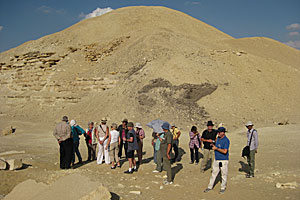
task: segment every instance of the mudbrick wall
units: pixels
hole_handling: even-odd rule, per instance
[[[88,77],[90,78],[79,77],[72,81],[64,80],[52,80],[52,77],[61,70],[56,67],[59,63],[68,56],[68,53],[59,55],[55,52],[41,52],[37,51],[35,52],[31,52],[21,55],[16,55],[10,58],[9,62],[0,62],[0,87],[6,87],[10,92],[0,94],[5,100],[7,105],[12,106],[17,102],[36,101],[46,103],[49,105],[54,105],[59,102],[75,103],[79,102],[81,98],[71,93],[78,92],[95,91],[99,92],[113,88],[117,81],[101,77]]]

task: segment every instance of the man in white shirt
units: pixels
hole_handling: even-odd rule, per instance
[[[248,130],[247,133],[247,144],[250,148],[250,154],[248,158],[247,159],[250,170],[248,174],[245,176],[248,178],[252,178],[254,177],[255,163],[255,155],[258,151],[258,134],[256,130],[254,129],[253,128],[254,124],[250,121],[248,122],[247,122],[246,126]]]

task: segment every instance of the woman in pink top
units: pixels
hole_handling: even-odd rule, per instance
[[[190,152],[191,160],[190,164],[193,164],[196,159],[196,165],[198,165],[199,161],[199,153],[198,151],[201,146],[201,141],[200,143],[201,136],[200,136],[196,126],[193,126],[189,134],[190,138],[189,146],[190,148]]]
[[[145,137],[145,133],[140,123],[136,123],[136,131],[138,146],[138,152],[137,150],[138,156],[138,164],[141,165],[142,163],[143,147],[143,140]]]

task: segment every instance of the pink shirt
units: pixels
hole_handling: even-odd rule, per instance
[[[189,133],[190,139],[189,146],[190,148],[194,148],[194,146],[195,144],[198,149],[200,146],[199,141],[201,139],[200,135],[196,135],[195,137],[193,132],[191,132]],[[198,139],[199,136],[199,140]]]
[[[140,137],[144,137],[145,135],[145,133],[143,129],[139,129],[137,132],[138,133]]]

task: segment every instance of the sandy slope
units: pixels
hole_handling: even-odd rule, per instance
[[[0,114],[7,119],[27,119],[52,123],[66,113],[84,124],[88,120],[98,121],[103,115],[118,121],[127,116],[142,122],[149,121],[154,118],[163,118],[170,121],[189,124],[190,120],[200,125],[209,118],[224,122],[232,127],[239,127],[249,119],[255,119],[262,124],[269,124],[287,119],[291,122],[298,122],[300,118],[298,101],[300,97],[299,64],[300,55],[299,51],[273,40],[265,38],[252,38],[236,39],[210,26],[183,13],[162,7],[129,7],[116,10],[102,16],[82,21],[60,32],[32,41],[0,54],[1,67],[0,74],[1,95]]]
[[[159,174],[151,173],[155,166],[151,160],[152,154],[150,130],[146,129],[145,154],[144,158],[145,162],[137,173],[128,176],[122,173],[128,168],[128,162],[124,163],[122,169],[112,170],[106,165],[98,166],[95,162],[87,164],[76,169],[67,171],[60,171],[57,164],[58,158],[58,146],[53,138],[51,134],[50,127],[46,124],[42,124],[43,130],[34,125],[23,122],[23,129],[21,133],[5,137],[1,137],[0,142],[0,152],[11,150],[25,150],[26,154],[10,156],[13,157],[22,157],[25,163],[32,166],[26,169],[18,171],[0,171],[0,194],[4,195],[11,191],[14,186],[20,182],[30,178],[47,184],[52,183],[60,177],[73,173],[80,174],[96,181],[103,183],[109,190],[117,195],[122,199],[158,199],[162,198],[185,199],[263,199],[298,199],[300,194],[299,189],[278,189],[274,187],[277,182],[283,183],[296,181],[300,184],[299,158],[298,160],[299,149],[297,145],[299,142],[299,125],[278,126],[272,127],[258,128],[260,143],[259,152],[257,155],[257,169],[256,178],[252,179],[244,179],[244,172],[240,172],[241,163],[246,161],[240,157],[240,152],[245,143],[245,129],[230,131],[227,135],[231,141],[228,189],[224,195],[220,196],[218,192],[220,185],[218,184],[213,192],[204,195],[203,191],[207,185],[210,175],[209,171],[203,174],[200,173],[199,166],[188,164],[189,160],[189,152],[188,145],[187,128],[182,129],[183,134],[180,143],[180,147],[187,153],[183,155],[182,162],[172,166],[176,173],[174,185],[169,186],[165,186],[160,190],[165,173]],[[84,160],[86,157],[86,148],[82,139],[80,147]],[[129,191],[142,191],[141,195],[130,194]]]

